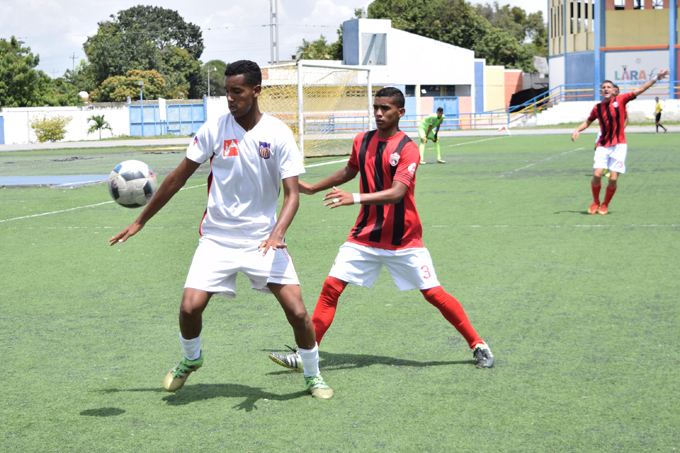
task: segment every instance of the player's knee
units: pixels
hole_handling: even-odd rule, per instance
[[[440,298],[440,296],[445,292],[441,286],[437,286],[437,287],[421,290],[421,292],[427,301],[434,305],[437,305]]]
[[[311,320],[307,311],[303,303],[301,307],[295,307],[286,311],[286,315],[290,325],[296,330],[305,330],[308,324]]]

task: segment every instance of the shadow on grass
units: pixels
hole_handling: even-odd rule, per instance
[[[171,405],[179,406],[214,398],[247,398],[241,403],[231,406],[237,410],[243,410],[249,412],[257,408],[256,404],[258,400],[266,400],[285,401],[310,396],[307,391],[301,391],[282,395],[265,391],[260,388],[247,386],[238,384],[198,384],[194,385],[186,385],[175,393],[168,393],[162,388],[111,389],[102,390],[105,393],[130,392],[156,392],[168,395],[161,399]]]
[[[583,211],[567,210],[563,210],[565,211],[556,211],[555,214],[565,214],[563,213],[572,214],[579,214],[583,215],[592,216],[587,210]]]
[[[323,351],[319,351],[320,361],[319,366],[321,370],[354,369],[375,365],[379,365],[403,367],[422,367],[470,364],[475,364],[475,360],[449,361],[435,361],[425,362],[401,359],[391,357],[360,354],[336,354]],[[267,374],[273,375],[290,372],[290,370],[275,371]],[[289,351],[275,351],[278,352],[291,352]]]
[[[115,416],[120,415],[126,412],[125,410],[119,408],[107,407],[106,408],[90,409],[81,411],[78,415],[87,416],[106,417],[111,416]]]

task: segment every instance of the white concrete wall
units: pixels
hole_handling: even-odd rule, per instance
[[[386,33],[386,65],[370,65],[372,85],[471,85],[471,91],[474,84],[474,52],[469,50],[399,30],[391,27],[391,20],[375,19],[358,19],[359,42],[359,52],[362,48],[361,38],[363,33]],[[364,56],[360,54],[360,62]]]
[[[540,126],[555,125],[565,123],[580,123],[586,120],[596,102],[594,101],[579,101],[577,102],[562,102],[537,115],[535,125]],[[638,99],[628,103],[627,107],[629,122],[635,123],[654,122],[646,117],[653,117],[655,109],[655,99]],[[680,121],[680,100],[664,100],[662,103],[664,107],[662,114],[662,121],[673,122]]]
[[[559,57],[552,57],[548,59],[549,67],[549,89],[551,90],[561,85],[565,85],[565,56]]]
[[[72,118],[67,127],[67,131],[63,141],[99,140],[99,132],[88,135],[87,131],[92,123],[87,122],[92,115],[104,115],[104,119],[111,125],[113,132],[106,130],[102,131],[102,138],[108,138],[114,136],[129,135],[129,111],[127,105],[119,107],[104,107],[100,108],[88,107],[41,107],[19,108],[3,108],[5,144],[14,144],[37,143],[37,138],[30,124],[35,118],[39,118],[46,114],[47,118],[58,115]]]

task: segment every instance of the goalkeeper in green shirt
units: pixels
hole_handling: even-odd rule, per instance
[[[445,118],[443,114],[443,108],[439,107],[437,110],[436,114],[432,114],[423,119],[418,126],[418,132],[420,139],[420,143],[419,147],[420,153],[420,164],[425,164],[424,157],[425,145],[428,139],[434,141],[435,149],[437,156],[437,162],[442,164],[446,162],[441,159],[440,146],[438,138],[438,131]]]

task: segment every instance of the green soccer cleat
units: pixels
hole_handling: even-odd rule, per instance
[[[182,359],[177,366],[172,369],[165,377],[163,385],[165,390],[169,392],[174,392],[182,388],[191,373],[198,370],[203,364],[203,360],[204,360],[202,352],[198,360],[190,361],[185,358]]]
[[[489,368],[493,367],[494,363],[494,358],[487,344],[482,343],[475,346],[473,353],[473,355],[476,361],[476,366],[479,368]]]
[[[329,399],[333,397],[334,393],[332,389],[325,383],[322,377],[320,375],[316,376],[310,377],[305,376],[306,385],[305,389],[309,391],[312,397],[320,399]]]
[[[292,352],[291,353],[283,354],[273,352],[269,354],[269,358],[274,362],[286,368],[301,372],[303,371],[303,365],[298,350],[286,345]]]

